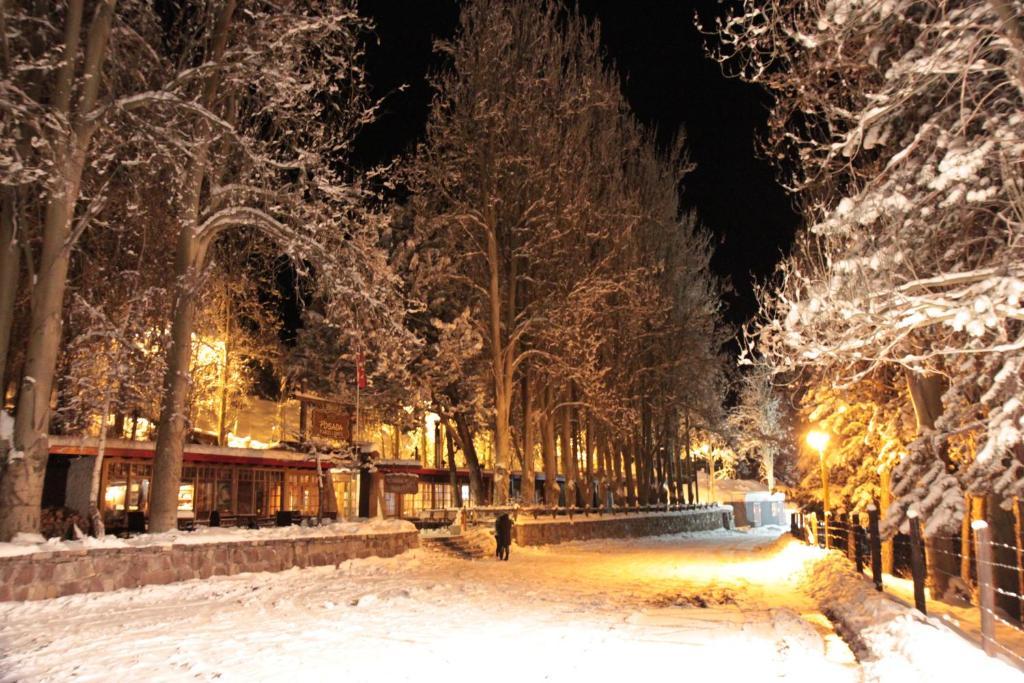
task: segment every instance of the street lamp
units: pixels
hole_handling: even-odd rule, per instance
[[[818,452],[820,465],[822,485],[823,515],[825,530],[825,547],[829,549],[830,545],[828,523],[828,518],[830,510],[829,499],[829,472],[824,457],[824,452],[828,444],[830,437],[828,433],[817,430],[811,430],[806,436],[806,440],[809,446]]]

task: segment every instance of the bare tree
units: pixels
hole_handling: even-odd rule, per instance
[[[290,256],[301,270],[309,267],[333,317],[358,315],[360,326],[382,338],[392,331],[401,331],[402,304],[396,293],[397,282],[378,243],[382,220],[361,207],[359,188],[336,171],[354,131],[373,114],[365,98],[361,64],[362,36],[367,27],[350,2],[328,0],[252,8],[239,15],[232,0],[212,8],[197,46],[198,54],[182,56],[210,66],[179,84],[179,98],[195,103],[196,111],[207,112],[190,132],[189,153],[182,159],[176,200],[181,219],[175,273],[178,278],[154,473],[150,528],[158,532],[174,526],[186,424],[184,409],[189,387],[190,337],[194,326],[199,276],[205,267],[211,244],[225,231],[248,228]],[[381,353],[376,360],[382,365],[388,359]]]
[[[38,526],[42,480],[48,453],[49,405],[59,350],[63,304],[70,258],[76,241],[104,200],[101,192],[82,203],[83,178],[90,169],[92,144],[97,133],[105,130],[121,107],[132,106],[126,96],[148,91],[152,60],[152,12],[146,3],[125,1],[115,15],[116,0],[73,0],[66,4],[26,1],[0,7],[0,29],[3,33],[0,97],[2,136],[0,237],[4,242],[0,299],[0,364],[6,366],[13,302],[22,281],[31,300],[21,382],[17,401],[13,448],[4,454],[0,479],[0,540],[7,540],[19,531],[34,531]],[[19,268],[30,273],[23,281],[18,277]]]
[[[938,428],[947,359],[960,355],[995,354],[1002,359],[995,374],[1014,375],[1024,344],[1022,217],[1020,174],[1022,155],[1020,2],[875,3],[751,2],[720,25],[721,59],[743,77],[765,84],[775,95],[768,145],[773,154],[792,161],[791,185],[805,207],[809,231],[780,268],[777,283],[764,292],[763,318],[749,334],[761,359],[780,370],[806,366],[837,380],[856,380],[889,363],[904,368],[921,434],[897,477],[926,476],[930,491],[893,507],[897,519],[914,499],[930,533],[953,527],[963,512],[960,485],[948,476],[948,455],[935,449],[931,434]],[[1000,437],[1017,409],[993,394],[992,450],[981,448],[987,468],[998,471],[1005,455],[1017,461],[1021,455]]]

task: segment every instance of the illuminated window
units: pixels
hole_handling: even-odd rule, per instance
[[[194,484],[188,483],[190,484],[181,484],[179,487],[178,500],[178,511],[194,511],[194,495],[195,489]]]
[[[261,516],[271,516],[277,513],[281,508],[281,502],[283,475],[283,471],[263,470],[255,470],[254,475],[254,513]]]
[[[107,486],[104,499],[107,510],[124,510],[124,505],[127,487],[125,484],[115,484]]]
[[[289,471],[286,480],[286,492],[287,510],[298,510],[301,514],[309,516],[317,514],[317,501],[319,493],[316,472]]]
[[[142,463],[111,458],[105,460],[103,464],[102,490],[103,494],[101,502],[104,522],[107,526],[115,527],[125,522],[125,516],[128,511],[148,512],[148,507],[152,474],[152,464]]]

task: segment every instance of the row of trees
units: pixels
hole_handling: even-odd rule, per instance
[[[17,383],[14,436],[0,462],[0,541],[37,528],[54,399],[69,428],[140,412],[158,423],[149,529],[159,532],[174,527],[183,447],[196,408],[216,411],[222,437],[233,380],[257,362],[273,366],[282,383],[299,382],[326,393],[343,393],[357,354],[365,354],[375,400],[401,418],[407,404],[442,416],[451,454],[458,447],[473,471],[473,497],[485,501],[473,437],[484,430],[494,435],[494,503],[508,503],[511,471],[522,471],[523,500],[533,501],[534,471],[545,472],[549,504],[559,501],[556,475],[563,475],[569,505],[610,499],[629,505],[682,500],[693,434],[721,429],[727,380],[721,349],[725,337],[708,235],[680,205],[681,182],[689,168],[681,135],[666,149],[631,116],[615,70],[601,55],[598,28],[554,2],[468,3],[455,41],[439,46],[449,62],[439,74],[425,141],[409,158],[373,176],[375,187],[399,188],[404,200],[390,207],[347,171],[348,143],[373,112],[360,62],[368,26],[348,0],[301,0],[290,3],[182,0],[158,5],[131,0],[22,1],[0,7],[2,252],[0,287],[0,386]],[[272,300],[283,273],[301,280],[305,316],[295,344],[280,345]],[[216,338],[216,364],[199,367],[203,338]]]
[[[750,361],[804,388],[807,420],[828,425],[840,443],[831,462],[843,471],[848,501],[857,507],[888,494],[890,471],[895,499],[886,518],[890,533],[902,524],[911,506],[921,514],[931,546],[930,563],[942,560],[934,538],[958,530],[965,516],[965,495],[987,496],[1007,508],[1024,490],[1022,435],[1024,372],[1024,194],[1020,182],[1024,168],[1024,14],[1017,0],[810,2],[803,0],[748,2],[717,27],[718,58],[738,76],[765,85],[775,96],[766,148],[781,163],[809,226],[762,294],[761,319],[749,328]],[[940,593],[945,574],[933,571]]]
[[[0,541],[37,528],[57,368],[88,362],[106,369],[68,375],[96,382],[89,393],[105,414],[116,401],[135,405],[134,388],[153,386],[152,373],[162,375],[154,482],[151,503],[151,529],[159,532],[175,525],[182,448],[186,430],[197,307],[210,278],[224,277],[247,259],[240,254],[286,254],[328,315],[349,321],[358,307],[368,345],[381,338],[391,345],[404,339],[401,296],[379,240],[379,218],[365,209],[364,193],[343,170],[347,146],[356,128],[371,116],[360,60],[366,25],[349,1],[313,0],[285,4],[181,1],[158,5],[130,0],[70,0],[66,4],[27,0],[0,7],[0,105],[3,262],[0,267],[0,367],[18,379],[14,434],[0,465]],[[72,321],[71,344],[62,344],[64,319]]]
[[[514,1],[505,3],[472,2],[462,10],[457,38],[440,46],[451,64],[435,78],[437,90],[424,142],[402,172],[411,197],[397,258],[411,294],[421,304],[408,321],[424,342],[415,363],[425,403],[445,420],[473,466],[472,435],[478,429],[494,430],[494,503],[508,503],[510,471],[522,471],[523,499],[532,503],[534,474],[539,464],[545,475],[547,503],[558,503],[557,472],[565,476],[567,504],[590,504],[595,495],[631,504],[681,499],[684,479],[680,457],[694,428],[719,424],[725,385],[718,285],[709,268],[711,249],[707,233],[680,206],[680,184],[688,168],[681,135],[669,149],[658,149],[652,134],[634,120],[620,90],[619,77],[602,57],[598,28],[553,2]]]

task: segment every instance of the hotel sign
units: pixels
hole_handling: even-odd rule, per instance
[[[419,477],[415,474],[399,473],[386,473],[384,476],[384,487],[386,492],[401,494],[415,494],[418,490]]]
[[[329,410],[316,407],[312,408],[310,436],[344,442],[351,441],[351,423],[348,411],[338,410]]]

